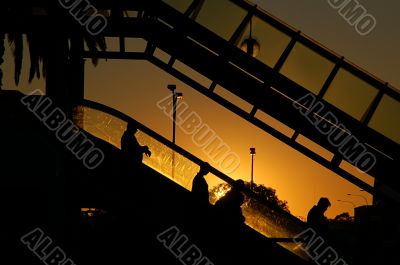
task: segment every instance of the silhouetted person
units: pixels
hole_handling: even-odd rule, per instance
[[[328,237],[328,220],[325,216],[324,214],[326,211],[331,205],[330,201],[326,198],[325,197],[321,197],[318,202],[318,204],[312,207],[308,213],[307,218],[307,224],[317,232],[319,236],[326,237],[324,238]]]
[[[244,196],[241,191],[243,190],[244,186],[244,181],[240,179],[237,179],[231,189],[222,197],[218,200],[215,204],[216,209],[222,214],[225,220],[229,223],[233,225],[240,225],[244,224],[245,218],[242,213],[241,205],[244,203]]]
[[[143,196],[144,189],[139,188],[144,184],[144,175],[143,177],[144,168],[142,163],[143,157],[143,153],[150,157],[151,153],[148,146],[141,146],[135,136],[138,131],[138,128],[135,122],[128,122],[127,127],[121,138],[121,150],[120,171],[119,178],[116,182],[117,205],[118,209],[117,210],[121,215],[125,213],[127,208],[132,207],[132,200],[135,201]],[[135,207],[140,207],[141,204],[135,204]]]
[[[138,130],[137,126],[134,122],[129,122],[126,130],[123,134],[121,138],[121,150],[124,157],[131,161],[136,165],[140,165],[142,162],[143,158],[143,154],[145,154],[150,157],[151,156],[151,152],[148,147],[149,146],[141,146],[137,140],[135,136]]]
[[[209,193],[207,181],[205,179],[205,175],[208,174],[209,170],[209,164],[205,162],[204,162],[200,165],[200,169],[199,171],[194,178],[192,182],[192,189],[191,191],[197,203],[202,206],[208,205],[209,201]]]
[[[187,218],[187,227],[190,228],[190,232],[197,241],[205,244],[209,241],[209,237],[204,232],[204,230],[209,230],[205,227],[208,227],[210,222],[213,218],[210,214],[209,193],[207,181],[205,179],[205,175],[209,174],[209,169],[210,165],[206,162],[201,162],[199,172],[195,176],[192,182],[192,186],[191,193],[193,200],[189,200],[187,206],[187,211],[185,211]]]
[[[224,251],[231,253],[232,261],[238,264],[247,264],[244,262],[239,260],[243,249],[239,247],[243,241],[245,236],[244,232],[245,230],[245,217],[243,216],[241,206],[244,202],[244,196],[241,191],[244,189],[244,181],[239,179],[235,181],[230,190],[214,204],[217,215],[217,219],[222,218],[222,222],[216,227],[219,228],[215,233],[221,234],[221,240],[218,245]]]
[[[144,153],[148,156],[152,156],[148,146],[144,146],[140,145],[135,136],[138,130],[137,126],[134,122],[129,122],[126,130],[123,134],[121,138],[121,176],[121,180],[122,188],[132,188],[131,185],[133,184],[140,185],[141,181],[141,177],[143,169],[142,162]],[[139,176],[133,179],[130,176]],[[123,187],[127,185],[129,187]]]

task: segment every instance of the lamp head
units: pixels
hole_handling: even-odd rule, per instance
[[[170,90],[172,90],[170,91],[174,93],[174,92],[176,88],[176,85],[174,84],[170,84],[168,86],[167,84],[167,88]]]
[[[177,99],[183,99],[183,93],[179,92],[175,92],[174,94]]]
[[[257,40],[251,37],[249,37],[242,42],[241,47],[242,50],[253,57],[257,57],[260,51],[260,45]]]
[[[253,146],[251,149],[250,147],[250,155],[252,155],[252,156],[256,154],[255,149]]]

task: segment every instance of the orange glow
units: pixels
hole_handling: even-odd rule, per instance
[[[304,218],[311,207],[318,201],[319,197],[328,197],[333,203],[339,199],[348,199],[346,193],[359,194],[360,189],[329,170],[318,164],[260,129],[255,127],[209,99],[147,62],[112,60],[108,60],[95,68],[88,64],[85,71],[87,78],[85,97],[115,108],[141,122],[168,139],[172,137],[171,120],[155,104],[170,93],[165,86],[171,83],[176,83],[179,90],[185,94],[185,101],[188,105],[190,110],[199,115],[206,124],[220,136],[223,140],[241,159],[239,168],[228,176],[234,179],[242,179],[250,182],[251,160],[249,153],[249,146],[257,146],[257,156],[254,156],[254,182],[276,189],[279,199],[288,201],[289,209],[293,215]],[[206,155],[202,149],[193,142],[192,135],[187,134],[177,125],[176,140],[178,145],[220,170],[219,163]],[[326,213],[330,219],[343,212],[354,213],[349,204],[334,203]],[[221,181],[214,178],[207,179],[210,189]],[[118,91],[113,97],[109,97],[109,91],[111,87],[116,87]],[[352,198],[357,206],[363,204],[362,198]],[[185,113],[177,113],[178,120],[185,118]],[[135,69],[135,72],[125,73],[123,69]],[[145,78],[150,73],[159,78]],[[364,193],[369,201],[373,200],[369,194]],[[370,177],[364,180],[373,185]],[[109,80],[109,73],[113,73],[114,77]],[[156,157],[157,150],[154,150],[152,158]],[[150,93],[143,93],[143,91],[153,91]],[[224,96],[228,100],[232,100],[228,96]],[[314,151],[319,148],[312,147]],[[277,129],[281,130],[278,125]]]
[[[230,189],[227,189],[223,190],[225,189],[221,189],[219,190],[215,193],[216,197],[216,201],[217,200],[223,197]]]

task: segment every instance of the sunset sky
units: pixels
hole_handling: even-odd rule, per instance
[[[192,89],[147,61],[102,60],[96,68],[87,60],[85,78],[85,98],[111,106],[132,117],[170,140],[172,136],[172,122],[157,106],[157,102],[170,95],[167,84],[176,84],[191,112],[198,114],[204,124],[208,125],[240,158],[240,165],[229,177],[250,181],[251,159],[249,152],[250,147],[256,147],[256,154],[254,162],[254,182],[276,189],[279,198],[288,201],[289,208],[294,215],[304,217],[321,196],[328,197],[333,205],[325,214],[332,218],[343,211],[353,214],[352,203],[359,206],[364,204],[363,195],[370,204],[372,199],[370,195],[296,151]],[[319,1],[306,0],[302,1],[286,0],[259,0],[254,2],[267,11],[368,71],[396,87],[400,88],[400,54],[399,17],[400,3],[396,0],[388,0],[382,1],[358,0],[377,20],[377,26],[368,36],[362,36],[350,25],[329,5],[327,0]],[[3,86],[8,89],[17,89],[26,93],[35,89],[44,89],[43,80],[35,80],[28,86],[27,81],[29,60],[25,58],[25,67],[20,84],[17,88],[13,81],[13,66],[11,52],[6,49]],[[176,143],[185,149],[219,169],[217,163],[213,162],[207,154],[192,141],[191,136],[177,127]],[[145,43],[140,41],[131,43],[131,49],[139,49]],[[369,183],[373,183],[372,178],[355,171],[355,173]],[[229,98],[218,86],[216,92]],[[215,181],[210,178],[209,183],[211,187]],[[347,196],[348,192],[360,196]],[[115,43],[109,42],[110,50]],[[243,103],[245,108],[251,106]],[[25,56],[29,52],[25,48]]]

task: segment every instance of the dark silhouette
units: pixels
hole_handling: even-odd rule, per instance
[[[187,211],[187,223],[188,227],[194,227],[190,230],[194,237],[198,238],[199,242],[203,242],[203,244],[207,244],[209,238],[204,233],[204,227],[208,226],[209,222],[213,219],[210,210],[208,185],[205,179],[205,175],[209,174],[209,169],[210,165],[205,162],[201,162],[199,172],[195,176],[192,182],[192,187],[191,191],[193,200],[188,201],[186,213]]]
[[[146,170],[143,166],[142,162],[143,158],[143,153],[150,157],[151,156],[151,152],[147,146],[141,146],[135,136],[138,131],[138,125],[134,122],[128,122],[127,127],[121,138],[121,154],[119,162],[119,178],[114,180],[114,187],[112,187],[114,194],[112,194],[114,197],[112,203],[114,209],[115,215],[126,220],[127,220],[126,209],[130,208],[133,202],[137,201],[144,196],[145,189],[141,189],[145,182]],[[130,212],[140,212],[141,203],[135,205],[135,211]],[[133,188],[136,192],[131,192]]]
[[[307,218],[307,224],[316,231],[319,235],[323,237],[327,237],[328,235],[328,220],[325,216],[324,214],[326,211],[331,205],[331,204],[328,198],[322,197],[318,200],[318,204],[312,207],[308,213]]]
[[[142,176],[145,174],[143,164],[142,162],[144,153],[148,156],[152,156],[148,146],[141,146],[135,136],[138,130],[137,125],[133,122],[129,122],[124,133],[121,138],[121,145],[120,168],[120,172],[119,189],[125,190],[127,194],[134,184],[137,187],[141,186],[143,182]],[[139,192],[136,192],[135,195],[139,196]]]
[[[264,200],[268,202],[274,206],[278,207],[287,212],[290,213],[289,207],[287,201],[281,200],[277,197],[276,190],[270,187],[267,187],[262,184],[253,183],[253,187],[252,191],[258,196],[253,197],[249,197],[249,205],[252,208],[260,208],[261,204],[257,202],[259,201],[256,197],[260,199]],[[211,188],[210,193],[210,201],[216,201],[218,194],[222,191],[230,189],[230,185],[227,183],[221,183]],[[244,181],[246,189],[250,189],[251,183],[246,181]],[[264,211],[261,208],[260,211]]]
[[[216,209],[222,214],[224,219],[228,222],[234,225],[240,225],[244,224],[245,218],[242,213],[241,205],[244,203],[244,196],[241,192],[245,186],[243,180],[240,179],[235,181],[235,182],[231,189],[222,197],[218,200],[215,204]]]
[[[129,122],[126,130],[122,136],[121,139],[121,150],[124,156],[128,158],[130,160],[137,165],[138,164],[142,163],[143,158],[143,154],[145,154],[150,157],[151,156],[151,152],[148,147],[149,146],[141,146],[134,135],[135,134],[137,133],[138,129],[136,124],[132,122]]]
[[[209,202],[209,194],[208,185],[204,177],[209,171],[209,164],[205,162],[204,162],[200,165],[200,169],[199,171],[194,178],[192,182],[192,194],[194,195],[196,202],[200,204],[201,205],[207,205]]]
[[[217,218],[221,220],[218,231],[215,232],[219,234],[225,239],[219,245],[223,249],[232,253],[233,260],[239,264],[247,264],[240,260],[239,253],[245,249],[244,246],[240,247],[236,242],[245,240],[246,236],[245,229],[245,218],[242,212],[241,206],[244,202],[244,195],[241,193],[245,186],[243,180],[239,179],[234,182],[231,188],[225,195],[215,202],[215,206],[216,214]]]

